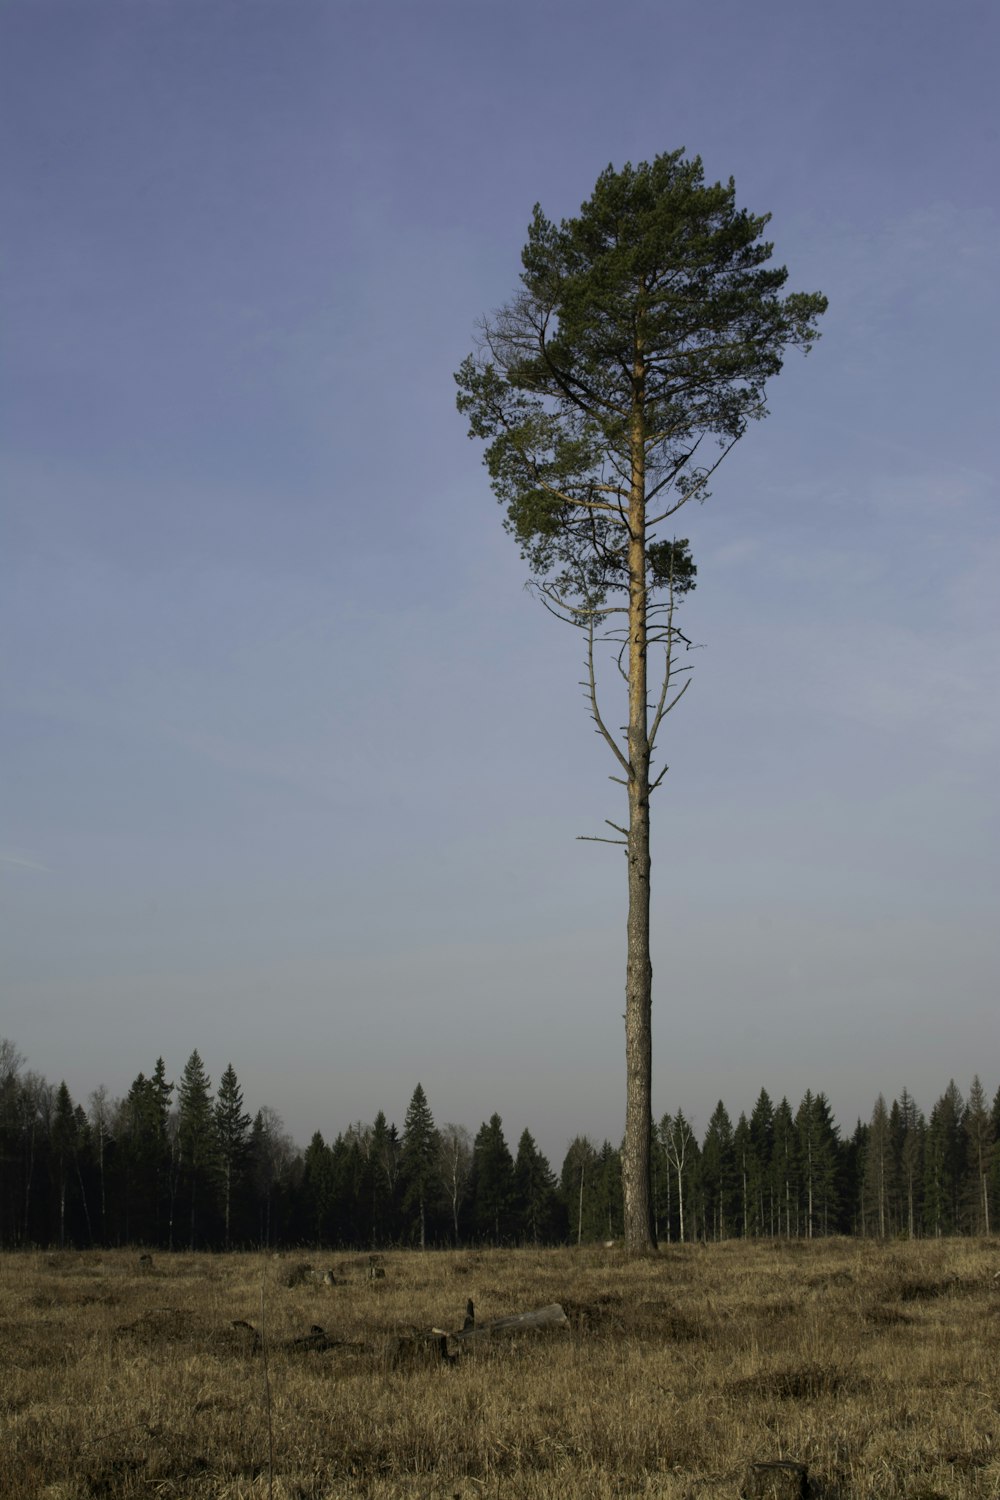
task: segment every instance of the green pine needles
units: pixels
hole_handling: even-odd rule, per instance
[[[677,151],[617,172],[609,165],[577,217],[553,224],[536,204],[523,253],[522,291],[482,327],[480,345],[457,372],[459,410],[468,415],[470,435],[487,441],[485,461],[507,522],[536,578],[547,579],[561,568],[567,595],[582,581],[598,596],[628,587],[629,509],[641,461],[645,528],[643,537],[652,588],[667,584],[669,549],[653,530],[690,498],[706,499],[710,475],[752,421],[765,416],[764,383],[779,372],[788,347],[810,348],[826,299],[818,294],[782,294],[788,271],[768,265],[774,247],[761,237],[769,219],[736,208],[734,182],[706,186],[701,161]]]
[[[701,161],[678,151],[617,171],[609,165],[577,217],[554,224],[536,205],[522,256],[521,288],[510,303],[482,323],[478,347],[457,372],[458,408],[468,418],[470,436],[483,441],[491,483],[546,608],[585,632],[590,713],[617,763],[628,798],[628,824],[610,823],[628,857],[628,956],[626,986],[626,1132],[623,1172],[627,1242],[632,1250],[651,1249],[655,1236],[650,1204],[651,972],[649,941],[649,800],[667,768],[650,777],[657,731],[689,683],[675,655],[677,603],[694,585],[696,569],[686,540],[670,535],[670,521],[688,501],[707,499],[712,474],[753,422],[766,415],[765,388],[791,348],[810,349],[827,300],[820,294],[785,293],[787,270],[770,264],[773,247],[763,236],[769,218],[736,207],[734,183],[706,185]],[[611,732],[599,706],[594,659],[595,639],[611,642],[628,692],[628,722],[624,737]],[[652,648],[662,664],[652,693],[647,682]]]

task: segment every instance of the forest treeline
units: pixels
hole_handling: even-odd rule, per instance
[[[395,1245],[546,1244],[620,1239],[623,1215],[620,1149],[579,1136],[571,1142],[557,1174],[526,1129],[512,1151],[496,1113],[473,1136],[462,1124],[436,1124],[424,1090],[416,1084],[400,1131],[381,1110],[370,1124],[353,1124],[328,1143],[318,1131],[303,1151],[293,1143],[273,1109],[247,1110],[233,1065],[227,1066],[215,1089],[196,1050],[175,1083],[160,1059],[118,1100],[99,1087],[84,1105],[28,1068],[11,1041],[0,1041],[0,1246],[140,1245],[170,1249],[311,1245],[378,1249]],[[905,1089],[889,1106],[880,1094],[869,1119],[842,1135],[825,1094],[807,1091],[796,1109],[761,1090],[753,1111],[734,1121],[720,1100],[700,1141],[682,1111],[665,1115],[654,1129],[653,1175],[656,1234],[661,1243],[737,1237],[926,1236],[991,1233],[1000,1212],[1000,1088],[991,1104],[977,1076],[965,1099],[953,1080],[926,1116]]]

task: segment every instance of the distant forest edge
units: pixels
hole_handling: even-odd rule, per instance
[[[139,1073],[124,1099],[112,1100],[103,1086],[91,1093],[86,1109],[26,1066],[13,1043],[0,1039],[0,1247],[145,1245],[167,1249],[214,1249],[303,1245],[375,1249],[399,1246],[558,1244],[621,1239],[623,1208],[619,1149],[578,1136],[571,1142],[557,1176],[526,1129],[512,1154],[496,1113],[474,1135],[459,1124],[436,1125],[423,1088],[417,1083],[400,1132],[380,1110],[371,1124],[354,1123],[328,1144],[318,1131],[303,1151],[292,1142],[274,1110],[246,1111],[237,1075],[228,1065],[215,1091],[196,1050],[175,1085],[159,1058],[149,1076]],[[906,1090],[889,1106],[880,1094],[869,1119],[844,1138],[824,1094],[807,1091],[795,1111],[784,1097],[776,1106],[762,1088],[752,1113],[733,1122],[719,1101],[700,1143],[682,1111],[665,1115],[654,1130],[654,1214],[660,1243],[741,1237],[924,1236],[991,1233],[1000,1211],[1000,1088],[991,1105],[977,1076],[966,1099],[952,1080],[926,1117]]]

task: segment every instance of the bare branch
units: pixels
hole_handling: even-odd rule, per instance
[[[648,521],[648,527],[654,526],[674,513],[694,495],[698,490],[702,489],[728,454],[746,431],[745,427],[721,450],[717,459],[705,469],[698,471],[700,475],[697,486],[685,492],[682,498],[673,506]],[[662,486],[658,484],[651,494],[655,494]]]
[[[649,789],[649,797],[657,789],[667,773],[669,766],[665,764],[660,772],[650,784]]]
[[[628,777],[631,778],[631,766],[617,742],[605,725],[598,706],[594,665],[594,619],[592,614],[587,622],[587,662],[589,693],[592,715],[599,731]]]
[[[585,836],[581,835],[577,837],[577,841],[584,841],[599,842],[618,846],[627,847],[627,840],[613,840],[597,836]]]

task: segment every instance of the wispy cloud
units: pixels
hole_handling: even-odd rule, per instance
[[[16,869],[22,869],[30,871],[46,873],[50,872],[50,867],[37,860],[15,851],[0,851],[0,866]]]

